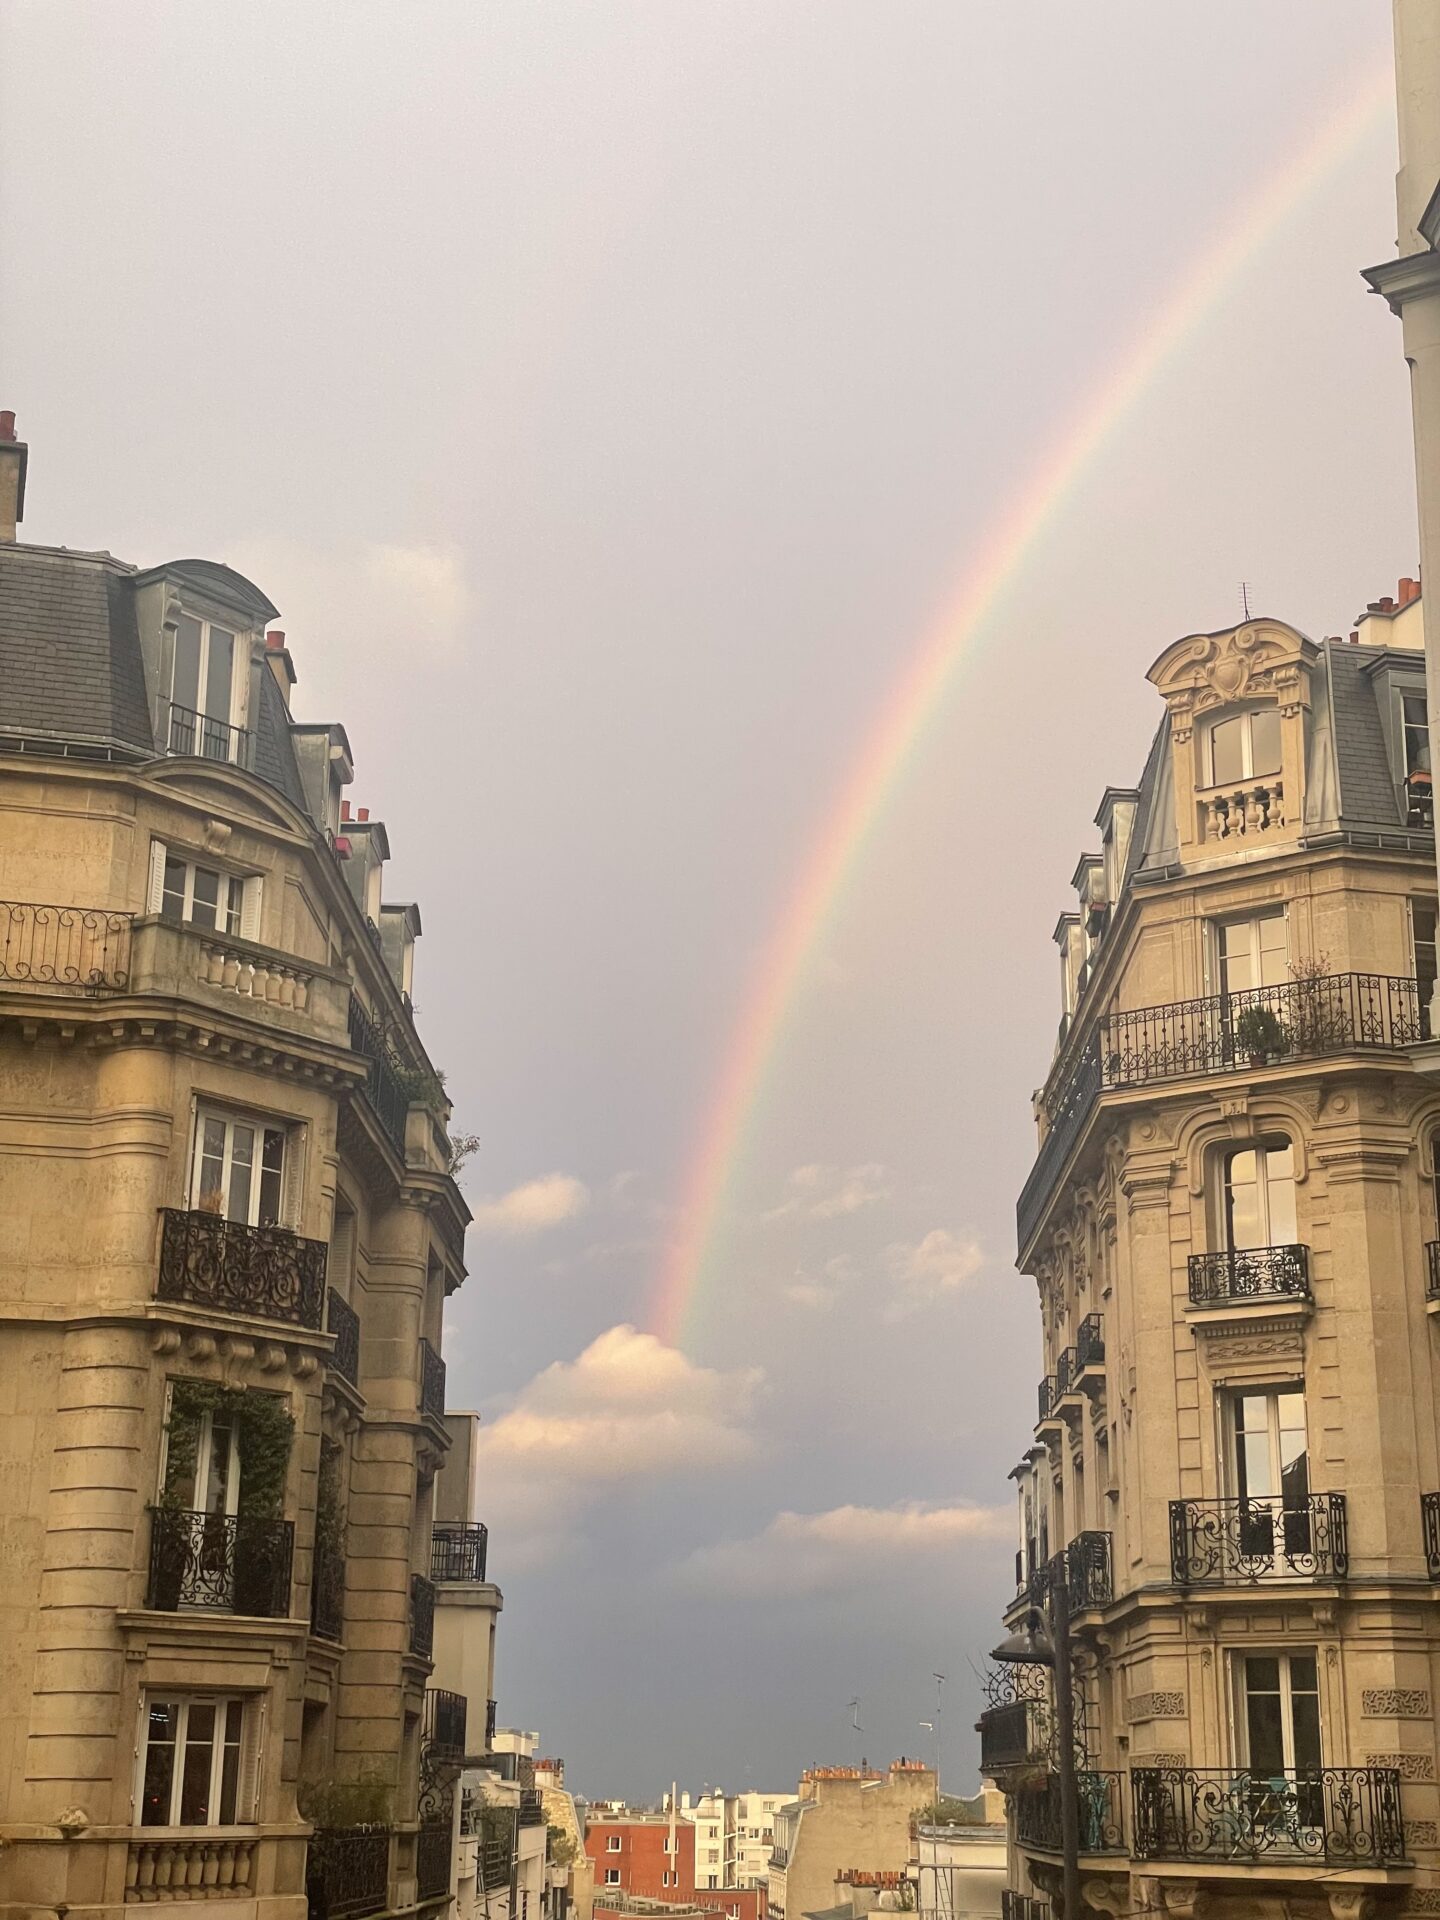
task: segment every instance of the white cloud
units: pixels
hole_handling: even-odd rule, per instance
[[[838,1255],[825,1262],[819,1273],[798,1268],[793,1278],[782,1290],[784,1297],[797,1306],[808,1309],[828,1309],[833,1305],[840,1292],[855,1276],[855,1262],[849,1255]]]
[[[787,1176],[785,1201],[764,1215],[766,1221],[793,1218],[825,1220],[849,1216],[890,1197],[892,1188],[884,1168],[874,1162],[845,1169],[817,1164],[798,1167]]]
[[[958,1235],[943,1229],[934,1229],[916,1243],[895,1243],[887,1248],[885,1256],[889,1274],[898,1290],[889,1308],[893,1317],[965,1288],[985,1266],[985,1256],[975,1237]]]
[[[653,1335],[622,1324],[600,1335],[573,1361],[554,1363],[535,1376],[498,1418],[480,1431],[478,1469],[491,1525],[505,1531],[507,1543],[532,1564],[552,1550],[567,1520],[594,1493],[704,1468],[734,1466],[752,1457],[756,1446],[749,1422],[763,1377],[758,1370],[724,1372],[699,1366]]]
[[[477,1204],[473,1210],[475,1227],[482,1233],[516,1238],[533,1236],[575,1218],[588,1207],[590,1195],[585,1184],[573,1176],[552,1173],[520,1185],[499,1198]]]
[[[904,1504],[886,1508],[845,1506],[814,1514],[781,1511],[762,1532],[747,1538],[699,1548],[678,1566],[678,1576],[685,1587],[740,1598],[797,1597],[928,1576],[938,1560],[953,1559],[971,1548],[1011,1539],[1014,1523],[1013,1510],[957,1503],[947,1506]]]

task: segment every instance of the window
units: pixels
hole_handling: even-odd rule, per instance
[[[191,1209],[219,1216],[239,1224],[273,1226],[283,1223],[286,1130],[277,1124],[202,1110],[198,1117],[192,1173]]]
[[[146,910],[169,920],[251,940],[258,938],[261,878],[257,875],[241,876],[188,859],[184,852],[154,841],[151,846],[151,861]]]
[[[718,1848],[708,1848],[706,1855],[707,1863],[717,1863],[721,1857]]]
[[[614,1852],[621,1851],[622,1847],[621,1837],[617,1834],[612,1834],[607,1837],[607,1851]]]
[[[1234,1493],[1238,1500],[1238,1548],[1256,1574],[1310,1571],[1313,1547],[1304,1392],[1300,1386],[1238,1391],[1229,1397],[1229,1463]]]
[[[1434,899],[1412,898],[1409,903],[1412,972],[1417,982],[1417,998],[1422,1037],[1430,1037],[1429,1009],[1437,978],[1437,903]]]
[[[1221,1229],[1225,1251],[1238,1251],[1295,1244],[1297,1238],[1293,1149],[1289,1142],[1233,1150],[1224,1156]]]
[[[1225,785],[1278,773],[1281,765],[1281,727],[1278,707],[1268,706],[1228,717],[1213,723],[1209,731],[1209,778],[1212,785]]]
[[[184,1511],[231,1517],[237,1513],[240,1478],[238,1427],[232,1413],[208,1409],[199,1415],[197,1437],[192,1459],[186,1457],[189,1449],[166,1455],[163,1492],[167,1504]]]
[[[605,1884],[615,1886],[620,1885],[620,1873],[618,1868],[607,1868],[605,1876]]]
[[[254,1818],[255,1724],[257,1714],[240,1698],[174,1694],[148,1697],[144,1705],[139,1825],[150,1827],[223,1827],[246,1823]]]
[[[1216,930],[1221,992],[1227,994],[1284,984],[1288,977],[1288,951],[1285,916],[1282,911],[1240,920],[1219,923]]]
[[[223,627],[182,614],[177,619],[170,700],[169,752],[227,761],[234,759],[240,735],[236,723],[236,635]]]
[[[718,1877],[715,1873],[707,1876],[707,1888],[714,1889],[718,1887]]]
[[[1407,777],[1416,773],[1430,774],[1431,763],[1426,695],[1422,692],[1405,692],[1401,697],[1405,773]]]
[[[1266,1796],[1257,1811],[1275,1825],[1317,1827],[1323,1822],[1322,1791],[1318,1771],[1322,1763],[1317,1660],[1313,1651],[1246,1655],[1242,1661],[1243,1723],[1247,1763],[1253,1778],[1252,1792]],[[1298,1775],[1292,1788],[1285,1776]]]

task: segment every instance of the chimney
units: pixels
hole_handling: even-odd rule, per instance
[[[286,645],[286,636],[282,630],[271,630],[265,634],[266,661],[279,688],[287,709],[290,705],[290,694],[297,678],[291,656]]]
[[[1416,579],[1407,576],[1400,579],[1398,583],[1398,599],[1399,605],[1402,609],[1410,604],[1420,596],[1420,582]]]
[[[15,438],[15,413],[3,410],[0,414],[0,542],[15,543],[18,525],[23,518],[28,446]]]

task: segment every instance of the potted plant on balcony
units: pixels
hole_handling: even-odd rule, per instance
[[[1264,1006],[1249,1006],[1242,1010],[1235,1022],[1235,1041],[1238,1050],[1247,1055],[1252,1066],[1260,1066],[1283,1055],[1288,1049],[1288,1034],[1274,1011]]]

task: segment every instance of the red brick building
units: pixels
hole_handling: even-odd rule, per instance
[[[632,1813],[621,1815],[591,1814],[585,1837],[586,1852],[593,1865],[596,1894],[616,1890],[650,1899],[675,1903],[692,1903],[695,1898],[695,1831],[689,1820],[677,1819],[674,1829],[674,1853],[671,1852],[671,1824],[669,1815]]]

